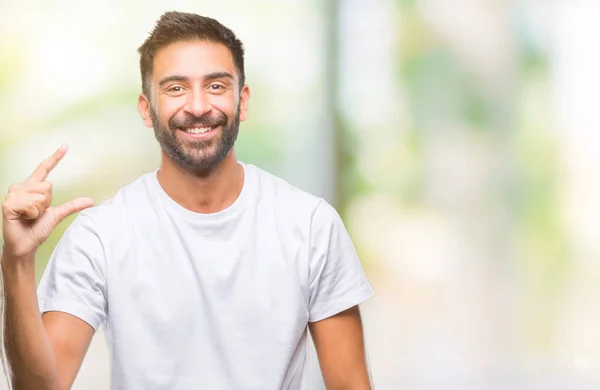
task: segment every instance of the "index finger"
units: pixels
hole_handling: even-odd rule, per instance
[[[42,162],[38,166],[25,182],[27,184],[29,184],[44,181],[49,174],[65,155],[68,148],[67,144],[63,144],[54,154]]]

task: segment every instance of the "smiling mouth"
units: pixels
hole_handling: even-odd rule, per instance
[[[181,128],[179,129],[190,134],[204,134],[209,132],[217,128],[219,126],[216,126],[212,127],[191,127]]]

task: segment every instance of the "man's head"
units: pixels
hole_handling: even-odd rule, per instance
[[[232,31],[213,19],[187,13],[169,12],[162,15],[149,37],[139,49],[143,92],[140,96],[138,108],[146,126],[153,127],[157,139],[167,157],[186,170],[200,174],[210,173],[230,153],[237,137],[240,122],[246,119],[249,90],[245,84],[243,47]]]

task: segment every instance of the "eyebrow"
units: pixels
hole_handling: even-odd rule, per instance
[[[189,80],[188,76],[174,75],[170,75],[172,76],[167,76],[163,78],[159,81],[158,86],[161,87],[167,83],[175,81],[178,82],[188,82]],[[233,76],[227,72],[215,72],[205,75],[203,79],[206,81],[211,81],[213,80],[226,78],[227,79],[233,80]]]
[[[217,79],[221,79],[226,78],[232,80],[233,80],[233,75],[227,72],[212,72],[203,77],[205,81],[211,81]]]
[[[190,79],[188,77],[184,76],[174,75],[170,75],[172,76],[167,76],[163,78],[159,81],[158,86],[161,87],[165,84],[171,82],[175,81],[182,82],[186,82]]]

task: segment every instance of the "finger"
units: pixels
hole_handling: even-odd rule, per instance
[[[39,165],[25,182],[26,183],[34,183],[44,181],[57,164],[59,163],[67,152],[68,146],[64,144],[51,156],[45,160]]]
[[[41,181],[39,182],[29,183],[20,185],[15,187],[15,188],[12,192],[16,194],[39,193],[43,194],[47,194],[52,192],[52,183],[48,181]]]
[[[6,217],[13,220],[22,218],[27,219],[36,219],[41,215],[42,215],[46,208],[46,197],[42,194],[33,193],[29,194],[21,195],[17,197],[10,197],[3,205],[3,212]]]
[[[61,205],[54,207],[50,208],[55,220],[54,223],[56,225],[69,216],[75,213],[90,207],[94,205],[93,199],[86,197],[81,197],[69,201]]]
[[[12,193],[19,192],[22,186],[22,184],[14,184],[10,185],[8,190],[8,194]]]
[[[8,194],[13,197],[21,197],[33,193],[41,194],[46,196],[46,208],[51,206],[52,200],[52,183],[45,181],[40,182],[31,183],[15,186],[10,186],[14,188]]]

